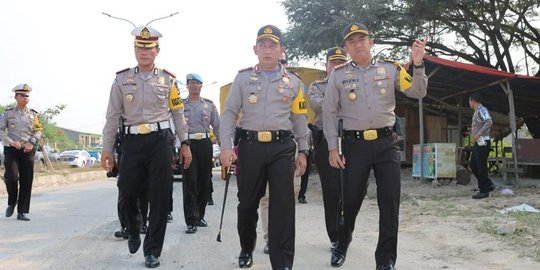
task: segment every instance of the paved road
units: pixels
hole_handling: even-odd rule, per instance
[[[64,186],[55,190],[39,190],[33,193],[31,209],[31,222],[18,221],[14,218],[5,218],[1,208],[0,227],[0,269],[144,269],[144,260],[141,249],[134,255],[129,254],[126,241],[115,239],[112,234],[119,226],[116,214],[116,198],[117,194],[116,181],[108,179],[103,179],[82,184]],[[239,242],[236,230],[236,181],[232,178],[229,190],[222,234],[222,244],[216,241],[223,198],[224,181],[215,180],[215,199],[216,205],[208,207],[206,220],[210,223],[208,228],[202,228],[194,235],[184,234],[185,226],[183,219],[180,181],[174,183],[174,222],[169,224],[161,260],[162,264],[159,269],[237,269],[237,258],[239,251]],[[295,269],[333,269],[329,264],[330,251],[327,238],[324,230],[322,204],[316,176],[308,191],[309,204],[297,205],[297,229]],[[258,247],[254,253],[254,270],[271,269],[269,259],[262,251],[264,241],[259,229]],[[374,269],[372,252],[349,259],[342,269],[359,269],[355,261],[361,262],[368,269]],[[3,195],[0,199],[2,207],[7,199]],[[214,179],[219,179],[217,169],[214,173]]]

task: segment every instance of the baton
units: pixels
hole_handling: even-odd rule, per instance
[[[344,169],[340,167],[339,172],[340,181],[341,195],[341,203],[340,207],[341,207],[339,224],[344,226]],[[342,143],[343,137],[343,119],[339,119],[338,124],[338,151],[340,160],[343,161]]]
[[[216,241],[221,242],[221,233],[223,222],[224,213],[225,209],[226,201],[228,191],[229,181],[232,174],[232,168],[231,170],[232,164],[232,157],[231,157],[225,176],[225,188],[223,201],[221,215],[219,229]]]

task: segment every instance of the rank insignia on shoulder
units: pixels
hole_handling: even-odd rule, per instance
[[[339,65],[334,68],[334,70],[337,70],[342,68],[348,65],[350,62],[346,62],[344,63]]]
[[[176,78],[176,75],[175,74],[171,72],[166,69],[163,69],[163,73],[164,72],[174,78]]]
[[[124,72],[130,70],[130,68],[126,68],[122,70],[116,72],[116,74],[119,74]]]
[[[241,69],[237,72],[240,72],[238,73],[246,71],[251,70],[254,68],[252,67],[246,67],[248,68]]]

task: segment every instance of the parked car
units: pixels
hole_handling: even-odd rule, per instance
[[[92,166],[95,160],[93,160],[88,152],[84,150],[69,150],[62,152],[60,155],[60,161],[63,163],[73,166],[80,167],[80,168],[88,166]]]

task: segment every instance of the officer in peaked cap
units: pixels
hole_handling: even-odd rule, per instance
[[[105,170],[110,171],[116,163],[112,152],[115,134],[119,128],[119,117],[125,118],[122,151],[123,155],[119,169],[118,187],[124,202],[120,206],[121,217],[129,232],[128,243],[129,252],[133,254],[140,248],[141,214],[137,204],[137,200],[141,191],[146,189],[150,206],[148,232],[145,236],[143,251],[146,267],[153,268],[160,265],[159,257],[161,253],[167,224],[167,217],[169,210],[169,197],[163,194],[170,194],[170,178],[172,174],[171,162],[175,137],[171,129],[171,118],[176,130],[176,135],[182,144],[180,154],[185,168],[190,167],[191,157],[183,108],[183,103],[177,88],[175,76],[169,71],[156,67],[154,62],[160,50],[158,41],[162,34],[147,26],[134,29],[132,33],[135,37],[134,43],[137,66],[125,69],[118,72],[111,88],[103,135],[103,147],[101,165]]]
[[[320,177],[322,190],[326,229],[331,245],[331,250],[337,246],[338,237],[339,197],[340,192],[339,179],[339,173],[337,169],[331,167],[328,162],[328,144],[323,132],[323,122],[322,109],[325,92],[328,82],[328,78],[336,67],[343,64],[347,61],[347,53],[340,47],[334,47],[327,50],[326,59],[326,70],[327,76],[322,80],[313,82],[309,89],[309,98],[310,106],[315,114],[315,120],[312,128],[312,132],[314,151],[314,158]]]
[[[269,221],[269,252],[272,269],[291,269],[293,264],[295,239],[295,201],[293,180],[295,172],[299,176],[303,174],[306,166],[307,136],[307,113],[302,84],[298,77],[288,72],[279,62],[284,49],[280,30],[272,25],[265,25],[257,33],[256,43],[253,48],[259,62],[255,66],[239,71],[232,84],[221,118],[220,127],[221,145],[222,149],[220,157],[222,166],[228,166],[229,162],[238,158],[237,170],[238,186],[238,222],[237,227],[240,239],[241,250],[238,263],[241,268],[251,267],[253,263],[253,253],[257,236],[256,229],[258,216],[257,210],[260,199],[265,193],[266,185],[270,186]],[[232,142],[237,118],[242,113],[239,123],[240,129],[240,139],[238,143],[238,155],[234,154]],[[296,161],[294,158],[297,147],[293,140],[297,140],[299,153]]]
[[[31,86],[25,83],[15,86],[12,90],[15,94],[16,106],[11,108],[7,108],[4,113],[0,116],[0,139],[5,145],[4,151],[5,155],[5,174],[4,174],[6,189],[8,193],[8,205],[5,215],[7,217],[11,217],[17,205],[17,220],[30,221],[27,215],[29,212],[34,170],[34,156],[37,149],[39,140],[42,135],[42,128],[39,118],[38,112],[27,107],[29,100],[29,95],[32,90]]]
[[[380,215],[379,228],[379,240],[375,254],[377,270],[393,270],[396,261],[399,218],[400,190],[400,159],[398,143],[398,136],[393,129],[396,117],[394,111],[398,91],[408,97],[420,99],[426,95],[428,82],[423,63],[426,41],[416,40],[412,43],[411,57],[414,67],[414,72],[412,77],[398,64],[386,61],[380,62],[372,58],[370,50],[374,42],[367,27],[359,23],[351,23],[344,28],[343,33],[344,50],[349,54],[351,61],[336,68],[328,79],[323,104],[324,135],[328,143],[330,166],[344,170],[343,202],[344,214],[344,225],[339,228],[338,245],[331,254],[331,266],[338,267],[344,263],[347,250],[352,239],[355,221],[366,192],[370,169],[375,171]],[[338,119],[343,121],[344,136],[342,143],[344,159],[340,158],[338,151]]]
[[[219,139],[219,116],[218,111],[215,105],[211,100],[201,97],[201,91],[203,80],[198,74],[191,73],[186,75],[186,83],[189,93],[188,97],[184,101],[184,114],[188,127],[188,138],[191,143],[191,149],[193,157],[192,165],[188,169],[184,170],[184,175],[182,183],[183,189],[183,199],[184,215],[187,228],[186,233],[192,234],[196,232],[198,227],[207,227],[207,223],[204,218],[205,216],[205,211],[208,200],[213,163],[213,144],[209,132],[213,128],[215,136]]]

